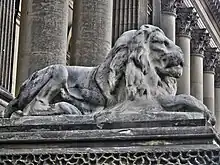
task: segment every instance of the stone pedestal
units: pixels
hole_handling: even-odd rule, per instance
[[[200,100],[203,101],[203,65],[204,51],[204,47],[206,47],[208,45],[209,41],[209,35],[210,34],[206,33],[206,29],[194,29],[192,32],[191,47],[190,66],[190,94]]]
[[[215,111],[215,107],[214,109],[215,103],[214,85],[214,77],[215,69],[218,58],[217,51],[216,53],[216,48],[207,48],[204,54],[204,56],[205,54],[203,63],[204,69],[204,75],[203,80],[204,84],[203,91],[203,101],[206,106],[213,112],[214,115]]]
[[[176,27],[176,36],[177,34],[176,40],[176,44],[183,50],[184,56],[184,62],[183,75],[178,81],[178,86],[177,93],[180,94],[184,93],[185,94],[190,94],[190,46],[191,32],[192,28],[195,24],[197,19],[196,13],[193,12],[193,8],[180,8],[177,10]]]
[[[73,41],[71,50],[70,65],[91,66],[96,66],[102,62],[109,51],[111,47],[112,31],[112,19],[113,1],[105,0],[101,1],[93,0],[87,1],[89,0],[76,0],[74,3],[73,21],[72,25],[73,27],[72,37]]]
[[[22,0],[21,21],[19,47],[18,59],[17,78],[17,87],[21,86],[21,84],[29,75],[35,71],[43,68],[49,65],[56,64],[66,64],[67,44],[67,35],[68,13],[68,1],[66,0],[47,1],[43,0],[31,0],[33,1],[26,0]]]
[[[98,126],[93,117],[89,116],[55,116],[51,117],[35,117],[29,118],[25,117],[15,121],[10,121],[5,119],[1,120],[0,131],[0,147],[1,145],[0,154],[1,162],[5,163],[9,162],[13,164],[16,162],[27,164],[31,163],[35,165],[42,164],[83,164],[94,165],[103,164],[107,165],[118,164],[169,164],[191,164],[196,165],[205,164],[220,163],[219,155],[220,153],[219,140],[212,128],[206,125],[204,119],[182,120],[171,120],[163,121],[159,120],[149,121],[135,120],[131,122],[124,122],[118,121],[103,123]]]

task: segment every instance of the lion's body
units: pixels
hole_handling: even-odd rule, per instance
[[[183,54],[180,48],[165,36],[160,28],[150,25],[144,25],[138,30],[132,30],[124,33],[116,42],[103,63],[96,67],[85,67],[71,66],[53,65],[34,73],[23,85],[17,98],[9,104],[4,114],[5,117],[9,117],[14,112],[18,110],[22,110],[24,115],[42,115],[65,114],[87,114],[101,109],[108,108],[108,109],[117,104],[123,104],[123,102],[141,99],[146,101],[153,100],[164,110],[178,106],[175,108],[192,107],[196,111],[204,111],[208,113],[208,109],[201,103],[196,101],[190,102],[193,98],[186,96],[176,96],[176,79],[181,76],[183,68]],[[198,105],[193,104],[196,102]]]

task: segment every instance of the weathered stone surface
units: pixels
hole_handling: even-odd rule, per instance
[[[183,54],[180,48],[165,36],[160,28],[150,25],[144,25],[138,30],[132,30],[124,33],[116,42],[114,46],[102,64],[96,67],[86,67],[53,65],[36,72],[28,79],[24,83],[17,98],[12,101],[7,108],[4,114],[5,117],[10,117],[13,112],[19,110],[16,115],[25,116],[40,116],[66,114],[84,115],[96,112],[105,112],[109,111],[113,116],[119,114],[124,114],[135,111],[141,114],[146,114],[150,112],[172,112],[182,111],[193,112],[204,112],[207,116],[209,121],[213,124],[214,119],[208,109],[202,103],[191,96],[185,95],[181,95],[175,96],[176,92],[176,79],[180,77],[182,73],[183,63]]]
[[[49,65],[58,64],[66,65],[67,43],[67,36],[68,14],[68,0],[58,0],[54,1],[48,0],[34,0],[30,1],[26,0],[22,5],[21,26],[20,36],[19,41],[19,49],[17,75],[17,87],[21,86],[22,82],[29,77],[32,73]]]
[[[161,1],[161,9],[163,13],[167,13],[176,14],[176,10],[178,6],[179,7],[182,6],[183,2],[183,0],[165,0]]]
[[[177,11],[176,26],[176,30],[177,36],[186,36],[190,37],[191,35],[192,28],[196,25],[198,17],[196,12],[193,12],[193,8],[191,7],[189,8],[178,8]]]
[[[103,62],[107,54],[111,48],[112,30],[112,16],[113,0],[109,1],[110,0],[98,0],[100,1],[94,0],[78,0],[74,2],[73,22],[72,27],[73,27],[72,36],[72,40],[70,62],[71,65],[88,66],[95,66]]]
[[[206,29],[193,29],[192,34],[191,45],[190,49],[191,47],[191,55],[199,55],[203,56],[204,54],[205,49],[208,45],[210,41],[210,37],[209,33],[206,32]]]
[[[214,163],[219,164],[220,149],[218,145],[219,141],[212,128],[204,125],[206,121],[199,119],[188,120],[165,121],[143,122],[133,121],[129,123],[108,122],[104,122],[102,129],[91,120],[91,116],[84,115],[75,120],[76,116],[45,116],[45,122],[39,122],[41,117],[32,117],[36,122],[31,121],[27,122],[14,123],[9,119],[2,119],[0,127],[1,136],[0,137],[0,157],[2,162],[33,164],[66,164],[70,163],[78,165],[83,163],[91,165],[100,164],[112,165],[113,164],[117,165],[121,163],[130,164],[168,164],[177,162],[183,164],[209,164]],[[30,117],[22,117],[28,120]],[[22,120],[22,118],[17,120]]]
[[[206,48],[206,50],[204,54],[205,56],[203,62],[203,67],[204,71],[212,72],[216,71],[214,70],[216,66],[218,61],[219,61],[219,52],[217,52],[217,48]]]

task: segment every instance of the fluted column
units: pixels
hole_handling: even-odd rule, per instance
[[[192,27],[194,27],[197,21],[197,17],[198,18],[195,12],[193,12],[193,8],[179,8],[177,9],[176,28],[176,44],[180,46],[180,47],[183,51],[184,55],[184,62],[183,73],[182,77],[178,80],[178,86],[177,93],[180,94],[184,93],[185,94],[190,94],[190,44]]]
[[[70,62],[71,65],[94,66],[98,65],[102,62],[109,51],[111,47],[112,33],[112,20],[113,0],[104,0],[100,1],[94,0],[75,0],[74,3],[73,21],[72,26],[73,26],[72,37],[73,41],[72,44]]]
[[[124,32],[128,30],[135,29],[136,29],[142,25],[148,23],[148,0],[113,0],[113,22],[112,43],[114,44],[118,37]]]
[[[54,64],[66,64],[67,42],[67,36],[68,14],[68,0],[58,0],[54,1],[48,0],[23,0],[22,3],[21,16],[21,20],[19,46],[18,58],[17,81],[17,89],[21,84],[29,75],[35,71],[43,68],[49,65]]]
[[[12,69],[13,65],[14,47],[14,35],[15,21],[14,16],[15,18],[15,0],[0,0],[0,86],[4,87],[6,89],[11,92],[12,82]]]
[[[217,51],[216,53],[217,48],[207,48],[205,52],[204,53],[204,59],[203,63],[204,69],[203,67],[204,72],[203,83],[204,81],[203,94],[203,102],[209,109],[210,110],[214,113],[215,109],[214,110],[215,105],[214,84],[214,77],[215,69],[218,58]]]
[[[206,29],[194,29],[192,32],[191,46],[190,67],[191,72],[190,73],[190,94],[200,100],[203,101],[203,67],[204,49],[205,51],[204,47],[208,47],[206,46],[209,44],[210,38],[208,33],[206,33]]]
[[[164,32],[168,38],[175,42],[176,30],[175,19],[176,21],[176,8],[182,4],[182,0],[162,0],[161,3],[161,24],[161,28]]]
[[[220,133],[220,64],[218,61],[217,67],[215,69],[215,111],[216,123],[215,127],[218,132]],[[219,54],[220,56],[220,53]]]

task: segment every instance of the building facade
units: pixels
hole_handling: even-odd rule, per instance
[[[217,119],[216,129],[220,132],[220,65],[219,61],[220,39],[220,0],[206,0],[202,1],[190,0],[58,0],[54,1],[44,0],[1,0],[0,5],[0,87],[0,106],[4,107],[16,94],[23,81],[35,71],[53,64],[93,66],[97,65],[102,62],[104,58],[118,37],[125,31],[138,28],[143,24],[152,24],[160,27],[171,40],[181,47],[184,53],[185,62],[183,75],[178,82],[178,94],[191,94],[204,103],[215,115]]]

